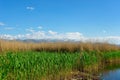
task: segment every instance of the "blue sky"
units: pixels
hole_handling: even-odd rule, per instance
[[[40,32],[38,31],[45,32],[50,32],[48,31],[56,32],[60,34],[70,33],[74,33],[78,32],[83,35],[89,37],[102,37],[115,36],[119,37],[120,35],[120,1],[118,0],[0,0],[0,34],[19,35],[17,34],[22,35],[34,32]],[[40,27],[41,29],[37,28]]]

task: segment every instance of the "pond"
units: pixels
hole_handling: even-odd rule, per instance
[[[100,80],[120,80],[120,65],[116,64],[117,65],[112,65],[106,66],[105,70],[101,72],[103,73],[100,74]]]

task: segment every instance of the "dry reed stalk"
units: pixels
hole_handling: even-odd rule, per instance
[[[14,41],[10,41],[0,40],[0,52],[3,51],[24,51],[28,50],[43,51],[49,51],[64,52],[72,52],[87,51],[94,51],[94,50],[99,52],[102,51],[107,51],[120,50],[120,47],[113,44],[103,43],[93,43],[89,42],[85,43],[77,42],[46,42],[46,43],[44,42],[40,43],[26,42]]]

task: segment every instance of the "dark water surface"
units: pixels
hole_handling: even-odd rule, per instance
[[[118,65],[111,65],[107,66],[103,72],[102,72],[100,76],[101,76],[100,79],[103,80],[120,80],[120,64]]]

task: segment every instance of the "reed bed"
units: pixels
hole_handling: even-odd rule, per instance
[[[0,40],[0,52],[9,51],[28,51],[26,50],[41,51],[56,52],[73,52],[88,51],[95,51],[99,52],[104,51],[113,51],[120,50],[120,47],[113,44],[105,43],[97,43],[85,42],[87,43],[79,42],[42,42],[38,43],[28,42],[12,41]]]
[[[115,44],[103,43],[96,43],[88,42],[84,43],[80,42],[44,42],[38,43],[28,42],[12,41],[0,40],[0,80],[70,80],[75,79],[72,77],[75,72],[79,72],[77,73],[83,76],[82,78],[81,76],[82,80],[93,80],[94,76],[92,75],[96,73],[100,70],[99,69],[103,68],[106,63],[110,63],[116,61],[120,61],[120,46],[114,45]]]

